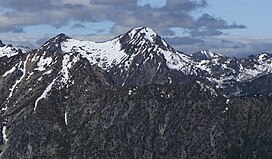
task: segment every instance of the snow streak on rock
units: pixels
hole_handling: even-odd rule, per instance
[[[62,66],[62,70],[60,72],[61,79],[59,81],[61,85],[61,87],[59,89],[64,87],[66,84],[66,87],[68,87],[68,83],[66,82],[69,82],[69,69],[71,69],[74,64],[79,60],[79,56],[72,57],[74,58],[72,59],[71,60],[72,55],[68,54],[67,54],[63,56]]]
[[[10,93],[6,101],[7,101],[7,103],[8,103],[14,92],[18,84],[21,83],[21,82],[25,76],[27,71],[27,70],[26,66],[30,55],[29,54],[26,58],[25,62],[24,60],[23,68],[21,68],[20,69],[23,73],[23,75],[19,78],[21,79],[16,80],[14,85],[10,88]],[[6,107],[4,108],[2,108],[2,110],[6,110],[7,109],[7,105],[6,103]],[[21,67],[21,65],[22,63],[18,66]]]
[[[46,98],[48,94],[51,90],[53,86],[55,83],[56,79],[54,79],[46,88],[42,94],[35,102],[34,109],[34,111],[35,113],[38,105],[38,102],[42,99],[46,99]]]
[[[10,71],[5,72],[5,74],[1,77],[6,77],[8,75],[14,72],[15,70],[16,72],[17,65],[16,65],[9,70]]]
[[[8,140],[7,135],[7,128],[8,127],[4,126],[2,128],[2,134],[4,142],[5,144]]]
[[[68,125],[68,120],[67,117],[68,119],[68,114],[69,113],[65,112],[65,124]]]

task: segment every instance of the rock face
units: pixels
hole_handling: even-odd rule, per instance
[[[19,53],[15,47],[13,52],[5,52],[0,58],[0,85],[1,127],[0,140],[1,158],[131,158],[238,158],[272,158],[270,141],[272,136],[271,131],[271,94],[272,90],[271,83],[271,54],[266,53],[242,59],[231,58],[205,50],[191,55],[187,55],[174,49],[150,28],[141,27],[132,29],[127,33],[116,38],[102,43],[76,40],[62,34],[51,39],[38,49],[25,53]]]

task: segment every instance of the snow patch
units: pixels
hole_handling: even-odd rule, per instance
[[[7,135],[7,128],[8,127],[4,126],[2,128],[2,134],[4,142],[5,144],[8,140]]]
[[[133,29],[129,32],[129,36],[133,38],[133,39],[137,39],[141,36],[144,35],[144,38],[152,43],[155,43],[155,39],[157,35],[157,33],[152,29],[148,27],[138,27]],[[165,46],[167,46],[166,44]]]
[[[168,76],[169,84],[172,84],[172,79],[173,78],[169,77]]]
[[[65,84],[68,88],[67,82],[69,81],[69,69],[71,69],[74,64],[79,61],[79,57],[77,56],[72,59],[71,61],[70,57],[71,59],[71,55],[67,54],[63,56],[62,67],[62,71],[61,69],[60,73],[62,77],[60,81],[63,85],[59,88],[62,88]]]
[[[229,109],[227,106],[224,111],[221,113],[226,113]]]
[[[27,79],[26,77],[26,81],[30,79],[30,78],[34,73],[35,72],[31,72],[30,74],[29,72]]]
[[[157,35],[154,31],[154,30],[151,29],[147,27],[145,29],[141,31],[141,33],[145,33],[145,38],[149,40],[151,43],[155,43],[155,39]]]
[[[48,75],[52,73],[52,69],[50,70],[49,70],[42,74],[44,75]]]
[[[6,111],[7,109],[7,105],[5,105],[5,107],[0,110],[2,111]]]
[[[163,54],[166,60],[166,63],[169,68],[172,69],[181,71],[186,74],[193,74],[192,70],[193,71],[194,70],[193,67],[195,64],[192,60],[190,56],[184,54],[176,53],[170,51],[166,51],[159,48],[158,51]]]
[[[259,54],[258,61],[262,61],[267,60],[265,59],[269,56],[265,53],[260,55]]]
[[[37,64],[38,68],[35,68],[35,70],[42,71],[46,70],[46,67],[50,65],[52,63],[53,59],[51,57],[43,58],[44,57],[40,58],[39,62]]]
[[[134,87],[136,88],[133,88],[128,91],[128,95],[137,94],[137,92],[136,92],[138,88],[139,87]]]
[[[210,75],[212,73],[211,68],[208,67],[209,60],[201,60],[200,62],[195,65],[195,67],[199,68],[200,69],[209,73]]]
[[[75,52],[79,53],[90,62],[91,65],[96,65],[105,70],[107,70],[112,67],[117,65],[122,61],[123,57],[128,55],[123,51],[121,49],[121,45],[119,41],[119,39],[115,39],[103,43],[99,43],[90,41],[83,41],[72,39],[68,39],[68,40],[64,42],[61,44],[62,50],[65,53]]]
[[[229,104],[230,100],[228,98],[226,101],[226,104]]]
[[[68,125],[68,114],[69,113],[65,112],[65,124]]]
[[[249,79],[253,79],[251,78],[255,77],[261,73],[263,71],[261,71],[257,69],[249,69],[242,67],[244,68],[240,69],[240,73],[237,78],[238,81],[245,81]]]
[[[211,95],[216,96],[218,96],[215,90],[209,86],[202,83],[203,82],[197,81],[196,81],[201,87],[201,89],[205,91],[209,91]]]

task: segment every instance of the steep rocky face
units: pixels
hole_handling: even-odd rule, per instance
[[[126,53],[127,56],[128,57],[116,66],[110,69],[109,72],[115,81],[119,85],[129,85],[133,86],[138,85],[144,85],[153,83],[162,84],[169,84],[171,81],[170,74],[170,70],[167,66],[166,59],[161,51],[176,51],[172,48],[158,35],[152,29],[144,27],[134,28],[124,35],[121,36],[119,40],[121,45],[121,49]]]
[[[62,48],[61,44],[69,39],[71,39],[71,38],[62,33],[53,38],[48,40],[45,44],[40,47],[38,51],[42,52],[45,51],[52,53],[62,53],[63,51],[62,52]]]
[[[113,84],[109,76],[102,70],[95,66],[91,66],[87,59],[81,58],[75,54],[55,54],[49,52],[45,53],[36,52],[27,54],[21,56],[22,63],[11,69],[4,74],[1,74],[1,85],[3,92],[10,92],[1,95],[1,104],[2,142],[1,151],[3,151],[1,158],[29,158],[58,157],[65,158],[65,155],[58,151],[63,147],[70,146],[65,142],[67,135],[59,123],[66,122],[67,116],[67,111],[73,108],[85,107],[76,102],[72,107],[65,104],[70,99],[77,98],[79,94],[84,94],[83,96],[75,101],[80,102],[87,102],[83,99],[91,96],[98,99],[93,92],[100,92],[100,89],[105,89]],[[7,62],[7,64],[12,64],[13,60]],[[70,88],[74,94],[70,95]],[[81,116],[80,112],[77,116]],[[74,85],[76,85],[74,90]]]

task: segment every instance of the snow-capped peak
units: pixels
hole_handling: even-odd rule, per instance
[[[135,28],[129,31],[128,33],[131,38],[136,39],[141,38],[139,37],[144,37],[144,39],[149,40],[151,43],[155,43],[157,35],[158,35],[154,30],[148,27],[138,27],[136,28]]]
[[[263,61],[272,60],[272,54],[267,53],[263,53],[258,55],[257,56],[258,61]]]
[[[148,27],[138,27],[132,29],[128,32],[120,37],[120,39],[121,43],[126,45],[127,46],[137,46],[138,48],[142,46],[144,47],[148,46],[149,47],[154,46],[156,45],[164,50],[174,50],[171,46],[167,44],[165,40],[158,35],[154,30]]]
[[[4,57],[5,56],[10,57],[16,55],[20,53],[21,53],[23,52],[19,49],[12,46],[11,44],[7,45],[3,44],[1,40],[0,41],[0,57]]]
[[[212,52],[208,50],[204,50],[197,52],[191,55],[194,57],[199,60],[208,60],[212,59],[225,57],[224,55],[217,53]]]
[[[53,38],[55,41],[64,41],[68,39],[72,39],[70,37],[63,33],[61,33],[59,34]]]
[[[53,53],[62,53],[61,46],[61,44],[69,39],[72,39],[66,35],[62,33],[50,39],[43,45],[41,47],[39,50],[40,51],[49,51]]]

